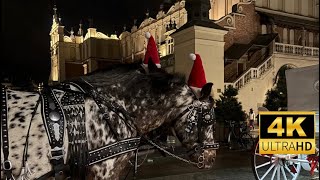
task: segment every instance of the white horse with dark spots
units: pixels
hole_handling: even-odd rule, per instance
[[[2,164],[1,173],[1,179],[46,179],[50,178],[61,179],[69,178],[74,179],[119,179],[123,170],[139,145],[140,139],[145,137],[147,133],[163,125],[167,125],[173,128],[180,141],[187,149],[191,150],[190,157],[191,162],[201,168],[211,168],[216,155],[217,145],[214,141],[214,128],[215,120],[212,105],[213,101],[210,95],[212,83],[206,84],[201,91],[201,97],[197,97],[193,91],[185,84],[185,80],[182,76],[169,74],[158,68],[149,60],[149,72],[147,73],[140,67],[136,65],[124,65],[102,72],[97,73],[52,87],[46,87],[42,92],[24,92],[2,88],[1,101],[1,129],[2,134],[1,159]]]

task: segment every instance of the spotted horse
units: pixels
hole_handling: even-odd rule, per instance
[[[197,96],[185,83],[183,76],[176,74],[169,74],[158,68],[149,60],[149,70],[147,74],[139,65],[127,65],[86,76],[55,86],[46,88],[41,92],[26,92],[7,89],[2,86],[1,93],[1,124],[2,130],[1,163],[1,179],[47,179],[51,178],[60,179],[119,179],[130,158],[134,155],[140,141],[149,132],[165,124],[173,128],[176,135],[184,146],[190,151],[188,160],[200,168],[211,168],[215,159],[218,145],[214,140],[214,128],[215,122],[212,97],[210,95],[212,83],[208,83],[201,89],[201,97]],[[162,149],[158,145],[147,139],[151,144]]]

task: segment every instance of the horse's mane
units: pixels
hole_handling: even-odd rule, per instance
[[[106,69],[91,74],[86,76],[80,77],[87,81],[95,87],[107,93],[115,90],[115,87],[118,86],[122,92],[116,92],[119,93],[123,93],[127,96],[134,96],[138,94],[142,91],[149,95],[156,95],[168,93],[169,90],[173,90],[180,86],[181,88],[185,83],[185,79],[183,75],[177,74],[170,74],[161,69],[154,72],[145,73],[144,69],[141,66],[141,64],[136,63],[134,64],[116,65]]]

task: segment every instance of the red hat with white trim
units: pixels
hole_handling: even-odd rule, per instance
[[[146,51],[144,60],[143,65],[146,67],[148,67],[148,62],[151,57],[152,60],[158,68],[161,68],[160,60],[157,47],[154,39],[152,35],[151,35],[148,31],[145,35],[148,40],[147,50]]]
[[[207,82],[206,83],[206,79],[204,69],[203,67],[201,58],[199,54],[195,54],[191,53],[190,56],[191,59],[195,61],[194,62],[190,75],[189,74],[188,84],[190,87],[199,88],[201,89]]]

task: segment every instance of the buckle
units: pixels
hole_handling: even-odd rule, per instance
[[[214,143],[212,144],[208,144],[204,145],[204,147],[202,148],[207,149],[219,149],[220,146],[219,143]]]
[[[7,160],[2,163],[3,169],[3,170],[7,171],[12,169],[12,164],[10,160]]]
[[[56,147],[52,149],[51,148],[51,153],[48,154],[50,155],[48,155],[50,160],[59,160],[64,157],[64,152],[63,147]]]

